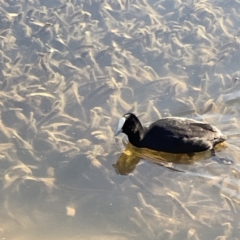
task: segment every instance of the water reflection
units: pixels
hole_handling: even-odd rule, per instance
[[[139,162],[143,159],[147,160],[155,164],[165,167],[174,171],[184,172],[185,171],[172,167],[173,164],[193,164],[198,161],[212,157],[212,153],[210,150],[204,152],[194,153],[193,155],[185,154],[176,154],[161,152],[143,148],[138,148],[129,143],[128,142],[125,149],[117,161],[113,166],[118,174],[127,175],[133,171]],[[214,150],[217,152],[222,150],[226,148],[226,143],[222,143],[217,145],[216,145]]]

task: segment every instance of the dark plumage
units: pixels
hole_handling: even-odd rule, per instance
[[[126,113],[119,121],[118,130],[116,135],[121,132],[125,133],[128,137],[130,143],[136,147],[142,148],[146,148],[158,151],[173,153],[189,153],[200,152],[212,149],[217,144],[225,141],[228,138],[222,134],[220,130],[213,126],[209,124],[185,118],[171,117],[160,119],[154,122],[147,127],[143,127],[139,120],[135,115],[131,113]]]

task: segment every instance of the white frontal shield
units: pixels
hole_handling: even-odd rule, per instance
[[[116,136],[120,133],[122,132],[122,128],[126,120],[126,118],[122,117],[119,121],[117,131],[116,130],[115,136]]]

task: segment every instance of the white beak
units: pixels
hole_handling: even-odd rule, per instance
[[[122,132],[122,128],[125,123],[126,119],[127,118],[122,117],[119,121],[117,130],[115,134],[115,136],[116,136]]]

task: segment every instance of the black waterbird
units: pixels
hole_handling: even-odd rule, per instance
[[[190,155],[199,152],[210,150],[212,151],[212,155],[216,158],[216,160],[229,165],[231,161],[219,158],[215,154],[214,150],[214,146],[225,141],[227,137],[221,133],[219,129],[207,123],[202,122],[186,118],[174,117],[169,117],[158,120],[152,123],[148,126],[143,126],[138,118],[132,113],[125,113],[119,121],[117,130],[116,135],[120,133],[125,133],[128,137],[130,143],[134,146],[140,148],[145,148],[157,151],[172,153],[186,153]]]

